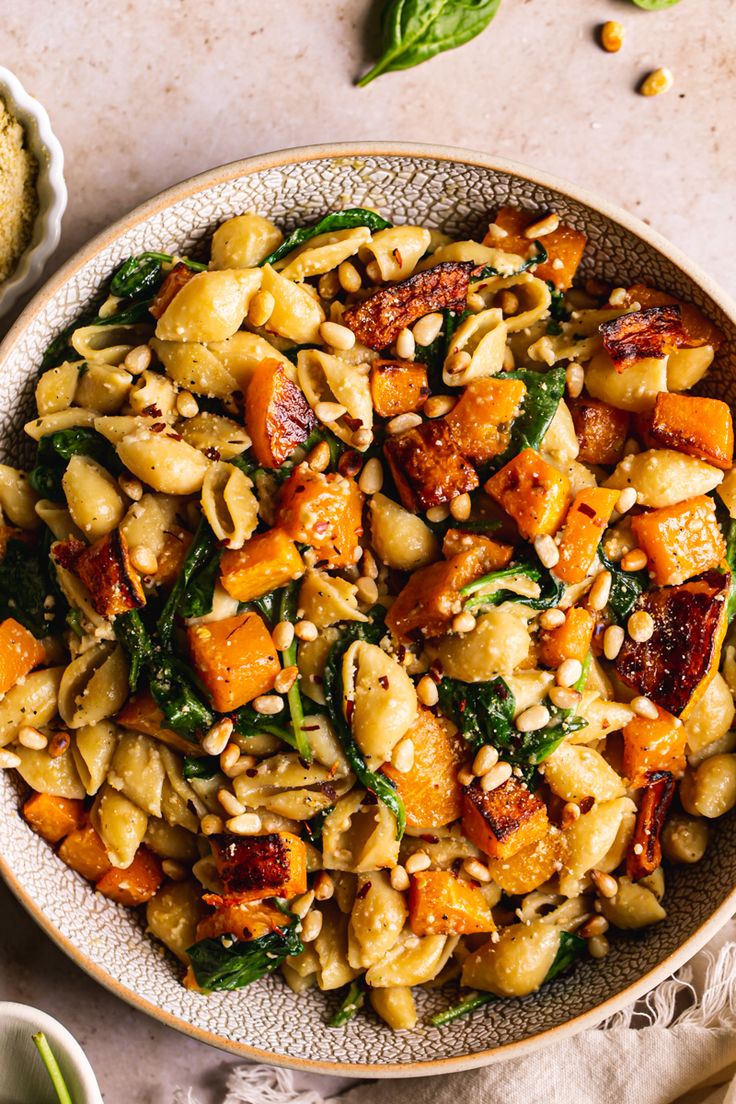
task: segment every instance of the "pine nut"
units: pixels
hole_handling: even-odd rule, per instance
[[[319,420],[325,424],[332,424],[348,412],[345,407],[339,403],[327,401],[320,401],[315,404],[314,413]]]
[[[380,460],[376,457],[371,457],[367,461],[358,479],[358,485],[361,491],[367,495],[371,495],[379,493],[383,485],[384,473]]]
[[[513,352],[510,346],[507,345],[504,351],[503,357],[502,368],[503,371],[508,372],[513,371],[515,367],[515,360]]]
[[[367,576],[360,576],[356,583],[357,590],[359,599],[364,603],[369,606],[375,605],[378,599],[378,588],[375,580]]]
[[[258,814],[250,813],[243,813],[227,820],[225,825],[228,831],[234,834],[243,836],[256,835],[261,831],[262,825],[261,818]]]
[[[438,689],[433,679],[429,675],[424,675],[419,681],[416,688],[417,695],[419,702],[429,708],[437,704],[439,697]]]
[[[320,871],[315,879],[314,888],[315,898],[320,901],[330,900],[334,895],[335,887],[333,879],[326,871]]]
[[[598,612],[604,610],[609,600],[612,584],[612,575],[610,571],[605,570],[598,573],[594,580],[588,595],[587,604],[589,609]]]
[[[412,360],[415,355],[416,343],[412,331],[407,328],[403,328],[399,333],[396,339],[395,346],[397,356],[401,359],[406,360]]]
[[[597,959],[602,959],[606,957],[611,949],[607,938],[603,935],[598,935],[590,938],[587,943],[587,949],[592,958]]]
[[[662,67],[653,71],[646,76],[639,87],[640,94],[646,97],[650,97],[660,95],[668,91],[673,87],[674,79],[672,72],[667,68]]]
[[[278,651],[286,651],[292,645],[295,635],[295,627],[290,621],[281,621],[275,627],[272,634],[274,645]]]
[[[325,300],[331,300],[336,297],[340,289],[340,283],[336,269],[323,274],[318,281],[318,292],[321,298]]]
[[[191,393],[187,391],[182,391],[177,395],[176,402],[177,411],[181,417],[188,419],[196,416],[199,412],[199,406],[197,401]]]
[[[559,561],[559,550],[554,540],[550,535],[545,534],[536,537],[534,541],[534,549],[542,565],[547,568],[553,568]]]
[[[302,929],[300,934],[302,942],[307,943],[314,942],[320,934],[323,924],[323,918],[322,913],[318,910],[312,909],[307,915],[302,922]]]
[[[236,798],[234,794],[223,788],[217,792],[218,800],[226,813],[232,817],[238,816],[246,812],[246,807]]]
[[[488,773],[497,763],[499,759],[498,751],[491,745],[487,744],[479,749],[473,761],[472,770],[475,775],[481,777]]]
[[[150,549],[141,545],[131,547],[129,552],[129,556],[131,564],[137,571],[143,575],[154,575],[158,569],[158,562],[155,553]]]
[[[566,687],[556,686],[552,686],[549,690],[548,695],[551,701],[557,708],[564,709],[576,709],[583,697],[580,692]]]
[[[13,752],[4,748],[0,748],[0,769],[13,769],[18,767],[21,763],[21,758]]]
[[[205,752],[210,755],[220,755],[227,745],[234,728],[233,722],[229,717],[224,717],[215,723],[208,732],[202,741],[202,747]]]
[[[554,607],[542,612],[539,619],[540,625],[544,630],[550,630],[558,628],[564,624],[566,619],[564,611],[556,607]]]
[[[615,897],[618,891],[618,884],[616,879],[610,874],[595,869],[591,871],[591,878],[600,896],[609,899]]]
[[[456,351],[446,358],[444,365],[444,371],[450,376],[459,374],[465,371],[470,365],[472,359],[469,353],[464,351]]]
[[[422,422],[421,416],[415,413],[407,412],[396,416],[388,421],[385,426],[386,432],[389,436],[394,436],[419,426]]]
[[[457,402],[455,397],[447,395],[435,395],[428,398],[423,408],[423,412],[428,418],[432,419],[446,415],[453,409]]]
[[[623,455],[624,457],[640,453],[641,449],[637,441],[633,438],[628,438],[624,444]]]
[[[498,763],[487,773],[480,780],[481,789],[485,792],[490,792],[505,784],[512,775],[513,771],[512,765],[507,762],[503,761]]]
[[[352,439],[354,446],[361,451],[363,451],[369,447],[373,440],[373,434],[371,430],[365,427],[361,427],[354,432]]]
[[[275,298],[270,292],[261,290],[257,292],[253,297],[249,306],[248,313],[248,322],[254,327],[259,327],[264,326],[271,316],[275,308]]]
[[[125,356],[123,364],[125,369],[133,375],[139,375],[148,369],[151,363],[152,357],[151,350],[148,345],[141,344],[130,350]]]
[[[308,620],[301,620],[295,624],[294,629],[295,636],[301,641],[310,642],[316,640],[318,636],[318,630],[314,623]]]
[[[214,814],[206,814],[202,819],[200,823],[200,829],[203,835],[208,836],[221,834],[224,830],[224,825],[222,819],[218,816]]]
[[[377,579],[379,572],[375,557],[372,552],[368,548],[364,549],[361,563],[363,576],[370,578]]]
[[[520,305],[518,296],[508,289],[504,289],[498,295],[493,304],[501,309],[502,313],[506,316],[517,314]]]
[[[605,658],[611,661],[615,660],[619,653],[623,644],[625,636],[624,630],[621,626],[615,625],[611,625],[605,631],[603,641],[603,646]]]
[[[297,681],[299,673],[299,669],[295,664],[284,668],[276,676],[274,682],[274,690],[279,694],[287,694]]]
[[[187,877],[188,871],[186,867],[178,861],[167,858],[162,860],[161,866],[164,874],[170,879],[174,881],[182,881]]]
[[[458,773],[457,777],[459,784],[466,787],[472,785],[475,779],[475,776],[472,771],[466,768],[462,768]]]
[[[476,626],[476,620],[472,613],[468,611],[463,611],[455,616],[452,621],[452,631],[463,634],[472,632]]]
[[[566,368],[565,376],[567,393],[571,398],[575,398],[579,397],[583,390],[585,378],[583,369],[580,365],[573,363]]]
[[[400,773],[405,774],[411,771],[414,764],[415,752],[415,747],[413,741],[407,737],[403,737],[397,744],[393,750],[392,757],[392,765]]]
[[[442,328],[444,320],[442,314],[438,312],[434,312],[420,318],[414,325],[412,331],[416,345],[423,347],[429,346],[438,336]]]
[[[508,236],[508,232],[494,222],[494,223],[489,224],[488,231],[488,236],[494,240],[499,241]]]
[[[70,746],[71,742],[71,738],[68,732],[60,730],[52,735],[49,740],[47,751],[50,758],[56,758],[61,756],[66,753]]]
[[[616,504],[616,510],[621,515],[626,513],[637,503],[637,493],[634,487],[630,486],[623,489],[620,494]]]
[[[133,501],[139,501],[143,493],[143,485],[138,479],[126,473],[122,473],[118,479],[118,483],[123,492]]]
[[[579,928],[579,935],[584,938],[588,938],[605,934],[608,930],[609,924],[606,918],[601,915],[595,915],[588,920]]]
[[[327,441],[320,441],[310,452],[307,457],[307,462],[311,470],[319,472],[325,471],[329,466],[331,458],[330,449]]]
[[[556,681],[559,686],[566,687],[573,687],[580,679],[582,675],[582,665],[580,661],[576,659],[565,659],[556,670]]]
[[[410,880],[406,870],[403,866],[398,865],[391,869],[389,877],[390,883],[393,889],[399,892],[404,892],[409,888]]]
[[[625,30],[621,22],[610,20],[605,22],[601,28],[600,35],[601,46],[608,52],[614,53],[619,51],[623,44],[625,34]]]
[[[634,712],[639,716],[645,719],[656,720],[659,715],[657,707],[650,699],[641,695],[633,698],[630,704]]]
[[[36,750],[41,750],[46,748],[48,744],[48,738],[41,732],[37,729],[31,726],[21,726],[18,733],[18,742],[23,746],[29,749]]]
[[[644,610],[640,610],[631,614],[627,623],[627,630],[632,639],[636,642],[646,642],[653,636],[655,626],[654,621],[650,614]]]
[[[427,520],[433,523],[440,523],[446,520],[449,515],[449,508],[444,503],[430,508],[426,511]]]
[[[313,904],[316,896],[314,890],[309,890],[296,898],[290,905],[290,911],[295,914],[298,918],[303,920],[307,915]]]
[[[648,561],[647,553],[642,548],[635,548],[622,557],[620,564],[623,571],[632,572],[642,570],[646,568]]]
[[[336,349],[346,351],[353,348],[356,340],[354,332],[346,326],[330,321],[324,321],[319,328],[321,336],[326,344]]]
[[[265,715],[275,715],[281,712],[284,707],[284,699],[276,694],[267,694],[265,695],[260,695],[251,702],[253,709],[260,714]]]
[[[467,309],[475,313],[478,313],[486,309],[486,303],[481,294],[474,292],[470,292],[467,297],[466,301]]]
[[[546,726],[550,719],[550,713],[546,706],[539,704],[530,707],[522,712],[515,720],[515,726],[519,732],[529,732],[536,731]]]
[[[224,773],[233,768],[240,758],[241,752],[237,744],[233,743],[229,743],[221,753],[219,758],[220,760],[220,768]]]
[[[470,857],[464,860],[462,867],[465,874],[472,879],[482,884],[488,884],[491,880],[491,875],[488,867],[475,858]]]
[[[223,769],[223,773],[230,779],[235,779],[247,771],[252,769],[256,766],[258,761],[255,756],[242,753],[232,766]]]
[[[581,817],[581,810],[579,805],[573,802],[566,802],[562,809],[561,820],[561,825],[563,829],[570,826]]]
[[[405,867],[407,874],[413,874],[428,869],[431,864],[431,860],[428,854],[422,850],[417,850],[406,860]]]
[[[462,521],[466,521],[470,517],[471,509],[471,500],[470,496],[467,492],[459,495],[450,501],[450,513],[455,520]]]
[[[376,284],[382,282],[382,275],[380,267],[376,260],[372,260],[366,266],[366,274],[371,281]]]
[[[529,240],[533,240],[551,233],[557,230],[560,224],[558,215],[555,212],[550,214],[538,221],[528,226],[523,232],[523,236]]]
[[[362,287],[362,280],[359,272],[355,266],[349,261],[343,261],[338,268],[338,277],[339,283],[343,290],[349,293],[357,292]]]
[[[615,307],[625,307],[628,303],[629,297],[628,290],[623,287],[617,287],[612,289],[609,295],[608,300],[609,305]]]

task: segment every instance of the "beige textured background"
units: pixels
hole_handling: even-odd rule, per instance
[[[22,0],[5,6],[0,26],[0,58],[47,107],[66,154],[70,200],[56,265],[96,231],[163,187],[214,165],[267,150],[314,142],[385,139],[465,145],[521,161],[575,180],[625,207],[667,235],[736,295],[736,0],[686,0],[666,13],[643,13],[626,0],[504,0],[497,20],[481,38],[418,69],[384,77],[363,91],[350,86],[370,57],[377,0],[156,0],[134,0],[106,5],[90,0]],[[2,887],[0,891],[0,997],[39,1005],[63,1019],[87,1049],[109,1103],[169,1104],[175,1086],[195,1086],[207,1104],[215,1099],[233,1059],[179,1036],[136,1013],[93,984],[51,946]],[[662,64],[674,70],[675,87],[668,95],[648,101],[633,92],[643,73]],[[619,55],[606,55],[595,45],[594,28],[607,18],[620,18],[627,28],[627,42]]]

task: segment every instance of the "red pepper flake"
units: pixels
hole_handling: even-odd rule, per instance
[[[220,461],[220,451],[213,447],[207,447],[204,451],[204,455],[209,459],[215,461]]]
[[[363,900],[370,890],[372,884],[369,880],[361,886],[356,895],[357,900]]]

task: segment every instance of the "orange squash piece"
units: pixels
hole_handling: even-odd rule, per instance
[[[50,843],[57,843],[71,832],[79,828],[84,824],[86,817],[84,805],[81,800],[65,798],[42,793],[34,793],[24,804],[22,808],[23,816],[32,829]]]
[[[567,290],[572,284],[583,254],[587,240],[585,234],[562,222],[558,228],[540,239],[548,255],[547,261],[536,266],[534,275],[543,280],[552,282],[557,290]],[[496,214],[495,225],[506,232],[506,237],[498,238],[488,233],[484,239],[484,244],[526,257],[530,255],[533,243],[522,235],[525,229],[542,218],[543,214],[533,213],[509,206],[502,206]]]
[[[457,777],[458,772],[468,759],[468,748],[464,739],[449,720],[420,705],[417,719],[405,735],[412,740],[414,747],[414,765],[408,773],[400,773],[389,762],[381,769],[393,781],[404,804],[408,826],[414,828],[442,826],[459,819],[461,812],[461,787]]]
[[[72,869],[88,880],[96,882],[112,868],[104,843],[91,824],[87,824],[70,832],[63,841],[58,851],[59,857]]]
[[[13,618],[7,618],[0,623],[0,694],[5,694],[32,670],[46,659],[43,645],[25,628]]]
[[[316,424],[316,420],[302,390],[287,376],[282,364],[275,360],[267,360],[259,363],[253,371],[247,389],[244,413],[246,427],[252,440],[252,447],[257,460],[264,467],[277,468],[288,458],[297,446],[305,441]]]
[[[486,793],[477,782],[463,788],[462,795],[463,819],[463,830],[468,839],[492,859],[503,859],[544,838],[550,829],[545,803],[513,776],[501,786]]]
[[[63,566],[77,574],[88,591],[93,605],[98,614],[107,619],[144,606],[146,599],[139,573],[131,564],[127,541],[121,529],[115,529],[87,547],[73,538],[67,541],[55,544],[52,549],[53,558]]]
[[[167,309],[171,302],[182,288],[196,274],[183,262],[177,262],[167,274],[159,288],[149,309],[154,318],[159,319]]]
[[[585,398],[568,401],[579,446],[578,461],[599,465],[615,465],[620,461],[629,432],[631,418],[629,413],[601,401]]]
[[[631,286],[627,289],[628,303],[638,302],[642,308],[667,305],[678,305],[681,309],[681,321],[688,348],[711,344],[716,352],[725,339],[723,333],[694,305],[676,298],[667,293],[639,283]]]
[[[285,926],[286,920],[284,913],[277,908],[264,902],[244,902],[232,897],[221,897],[215,894],[205,894],[204,901],[214,907],[215,911],[200,921],[197,927],[197,940],[216,938],[222,935],[230,934],[240,941],[251,941]]]
[[[658,585],[676,585],[719,565],[725,556],[726,545],[717,521],[714,500],[705,494],[668,507],[649,511],[632,518],[632,528],[638,544],[647,553],[650,573]]]
[[[553,571],[562,581],[569,584],[581,582],[585,579],[595,559],[597,550],[621,491],[597,487],[589,487],[582,490],[577,494],[567,514],[559,546],[559,560]]]
[[[650,772],[665,771],[680,775],[686,767],[685,749],[687,742],[687,732],[682,722],[661,707],[657,707],[658,719],[650,719],[637,716],[624,727],[623,734],[623,770],[632,787],[646,786]]]
[[[164,879],[160,859],[142,845],[136,853],[132,863],[125,869],[111,867],[96,883],[95,888],[103,895],[125,906],[134,907],[147,902],[159,889]]]
[[[260,836],[242,837],[227,835],[215,837],[211,840],[216,866],[228,896],[234,896],[243,902],[275,897],[290,899],[305,892],[307,887],[306,848],[303,840],[289,832],[283,831]]]
[[[310,545],[317,557],[333,568],[353,565],[362,532],[362,510],[364,497],[356,482],[337,473],[326,474],[312,471],[305,462],[296,467],[282,488],[279,499],[277,514],[277,523],[289,537],[296,541]]]
[[[501,376],[472,380],[468,383],[455,407],[445,417],[460,452],[477,464],[482,464],[503,453],[509,444],[511,427],[520,410],[526,391],[525,384],[519,380],[506,379]]]
[[[200,678],[210,694],[215,709],[220,712],[230,712],[273,689],[274,680],[281,667],[271,636],[262,618],[255,612],[246,612],[220,621],[189,626],[187,633],[192,662]]]
[[[435,419],[387,439],[384,446],[384,452],[404,507],[413,512],[420,512],[451,501],[455,497],[478,488],[479,481],[475,468],[460,452],[448,423],[441,419]]]
[[[632,842],[627,856],[626,871],[632,881],[637,881],[653,873],[662,863],[661,835],[676,788],[673,775],[665,770],[653,773],[648,779],[639,803]]]
[[[561,832],[552,829],[543,838],[519,850],[510,856],[489,861],[487,865],[493,880],[507,895],[521,895],[532,891],[553,877],[560,868],[564,850],[564,837]]]
[[[452,618],[461,608],[460,588],[486,573],[475,549],[467,551],[415,571],[390,607],[386,617],[386,624],[390,631],[401,640],[409,641],[417,630],[429,637],[437,636],[447,632]]]
[[[473,883],[458,878],[449,870],[427,870],[412,875],[409,893],[409,926],[414,935],[466,935],[494,931],[496,927],[491,910],[480,888]]]
[[[605,349],[618,373],[644,359],[662,358],[686,343],[686,335],[682,325],[680,307],[672,305],[661,305],[627,313],[601,323],[599,327]]]
[[[590,649],[595,625],[595,618],[589,611],[581,607],[573,606],[566,611],[564,623],[558,627],[550,630],[542,630],[539,635],[538,658],[547,667],[556,668],[567,659],[576,659],[583,663]]]
[[[294,540],[278,527],[256,535],[247,540],[240,549],[224,551],[220,561],[221,581],[225,590],[240,602],[248,602],[260,597],[301,577],[304,571],[304,565]]]
[[[733,421],[729,406],[721,400],[667,392],[660,392],[657,397],[652,420],[648,428],[649,436],[656,446],[674,449],[707,462],[727,472],[733,465],[734,442]]]
[[[467,552],[472,551],[478,557],[479,566],[484,574],[506,567],[511,561],[513,554],[513,546],[496,540],[485,535],[464,530],[460,528],[447,529],[443,539],[442,552],[446,559]]]
[[[529,541],[543,534],[553,535],[562,523],[569,500],[569,479],[547,462],[530,447],[522,451],[488,480],[484,488],[515,521],[521,535]]]
[[[378,359],[371,364],[370,385],[372,401],[375,412],[382,418],[391,418],[404,413],[420,411],[430,393],[426,368],[423,364],[404,361],[397,361]]]
[[[115,719],[119,725],[152,737],[180,752],[189,755],[203,754],[199,745],[190,741],[175,731],[166,727],[163,713],[149,691],[144,691],[129,698]]]

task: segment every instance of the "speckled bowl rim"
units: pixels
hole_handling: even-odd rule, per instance
[[[567,181],[525,165],[466,148],[392,142],[356,142],[296,147],[239,160],[194,176],[159,193],[97,235],[68,260],[27,305],[0,345],[0,365],[19,335],[72,276],[118,237],[171,204],[211,187],[249,175],[309,161],[376,156],[432,159],[441,162],[466,164],[509,175],[553,191],[589,207],[624,228],[665,257],[705,291],[736,327],[736,303],[700,268],[661,235],[623,209]],[[93,979],[138,1010],[188,1036],[246,1059],[308,1072],[360,1078],[402,1078],[438,1075],[483,1067],[499,1061],[525,1056],[542,1047],[557,1043],[597,1024],[641,997],[681,967],[712,939],[736,911],[736,886],[703,924],[653,969],[588,1012],[527,1039],[467,1055],[404,1064],[336,1063],[289,1057],[224,1038],[166,1012],[118,982],[57,930],[19,883],[1,854],[0,873],[13,893],[51,940]]]

